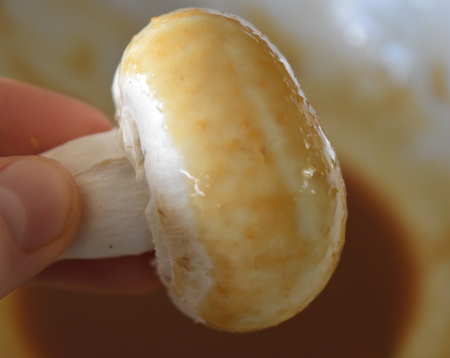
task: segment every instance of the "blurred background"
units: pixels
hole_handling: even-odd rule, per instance
[[[129,40],[155,16],[183,7],[205,7],[228,11],[245,18],[266,34],[289,60],[307,97],[318,113],[323,128],[336,150],[344,171],[349,197],[349,215],[347,242],[340,265],[328,286],[315,302],[296,318],[273,329],[245,335],[230,335],[195,325],[174,310],[163,291],[147,297],[99,296],[34,288],[16,292],[0,303],[0,357],[230,357],[449,357],[450,353],[450,160],[450,14],[450,2],[443,0],[214,0],[94,0],[0,0],[0,75],[28,82],[81,99],[99,108],[113,120],[114,111],[110,90],[113,73]]]

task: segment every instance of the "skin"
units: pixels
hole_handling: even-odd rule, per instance
[[[35,156],[58,145],[78,137],[109,130],[112,124],[101,112],[77,100],[30,85],[6,79],[0,78],[0,183],[8,178],[17,187],[26,182],[26,178],[15,175],[10,169],[19,167],[15,163],[20,163],[23,172],[33,165],[34,183],[39,181],[41,168],[51,171],[56,179],[52,186],[43,180],[39,187],[48,190],[47,197],[68,198],[69,202],[67,214],[58,212],[52,205],[52,200],[39,201],[28,198],[26,202],[35,208],[25,207],[25,211],[40,209],[39,223],[34,226],[26,228],[26,242],[19,246],[14,241],[14,232],[8,224],[8,220],[15,220],[12,210],[0,213],[0,247],[2,251],[0,258],[0,298],[24,284],[42,285],[67,289],[99,292],[136,294],[147,293],[156,289],[160,284],[149,263],[154,253],[149,253],[139,256],[97,260],[74,260],[52,263],[72,240],[78,225],[81,205],[76,185],[69,173],[60,164],[53,160]],[[53,232],[49,227],[53,224],[52,219],[63,215],[63,227]],[[30,188],[28,196],[38,195],[39,190],[33,192]],[[20,233],[20,225],[14,229]],[[58,187],[59,193],[51,192]]]

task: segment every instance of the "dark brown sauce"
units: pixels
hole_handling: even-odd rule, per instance
[[[405,238],[394,223],[387,207],[381,205],[353,178],[346,178],[348,193],[349,218],[347,229],[347,242],[338,268],[325,290],[306,310],[293,319],[277,327],[256,333],[242,334],[231,334],[220,332],[194,324],[175,309],[162,291],[147,297],[101,296],[34,288],[24,291],[18,303],[18,307],[24,339],[29,342],[36,357],[77,357],[191,357],[332,357],[357,358],[390,357],[406,332],[414,302],[414,266],[407,248]]]

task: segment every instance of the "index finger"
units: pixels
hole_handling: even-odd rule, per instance
[[[109,130],[112,125],[105,115],[98,110],[78,100],[31,85],[7,79],[0,78],[0,156],[23,155],[39,154],[51,148],[75,138],[95,133]]]

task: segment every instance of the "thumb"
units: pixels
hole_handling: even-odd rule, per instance
[[[77,229],[80,217],[80,199],[77,187],[73,179],[66,169],[54,160],[37,156],[0,158],[0,298],[31,278],[53,262],[62,252],[71,240]]]

